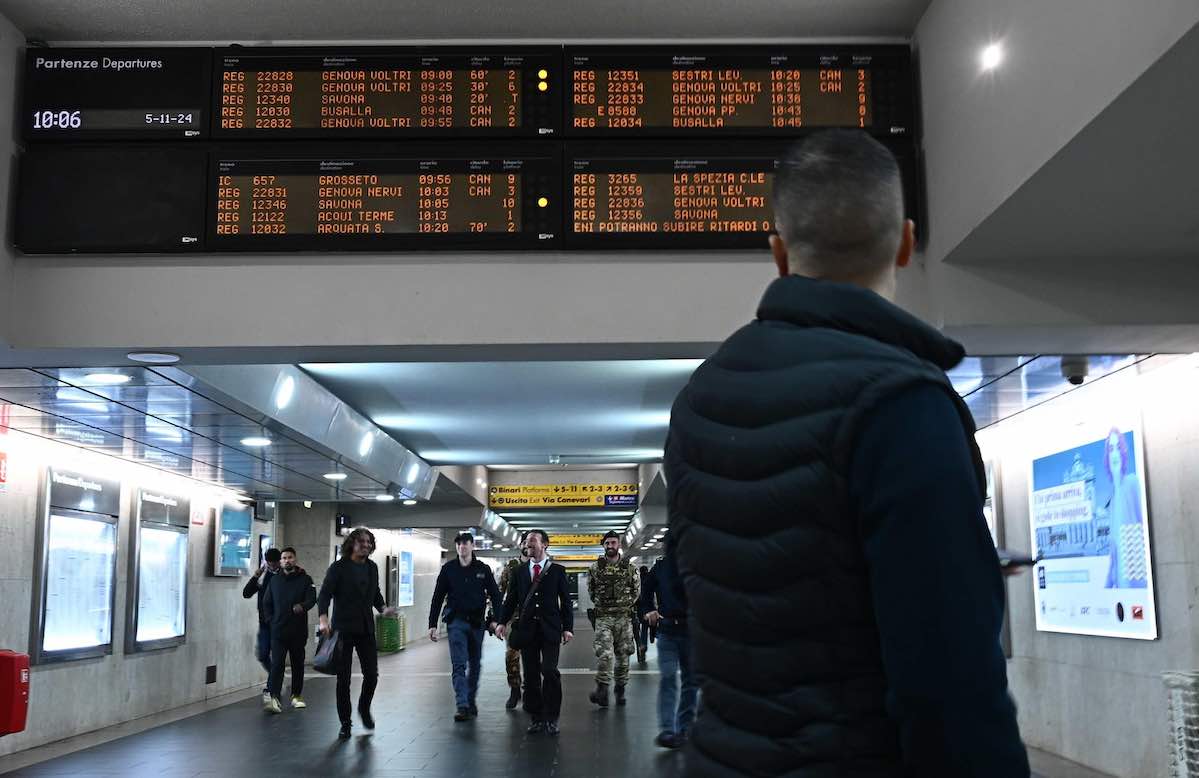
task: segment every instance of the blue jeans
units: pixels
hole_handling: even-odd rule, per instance
[[[695,717],[698,691],[698,687],[692,671],[690,644],[687,633],[676,633],[659,630],[657,638],[659,667],[661,675],[659,690],[659,731],[683,734],[688,732]],[[682,687],[681,698],[679,691],[679,678],[680,674]]]
[[[260,623],[257,635],[257,639],[255,655],[257,659],[264,669],[269,673],[271,669],[271,655],[272,641],[270,625]]]
[[[457,708],[474,706],[479,684],[482,647],[484,632],[483,628],[475,629],[465,620],[457,619],[447,625],[452,671],[451,675]]]

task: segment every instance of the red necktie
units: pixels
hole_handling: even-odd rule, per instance
[[[541,573],[542,568],[540,563],[535,563],[533,567],[533,574],[534,572],[533,580],[536,581],[539,577]]]

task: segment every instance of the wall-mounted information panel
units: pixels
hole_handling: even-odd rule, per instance
[[[786,145],[775,144],[617,143],[608,142],[591,144],[568,143],[564,166],[568,174],[564,245],[568,248],[588,249],[717,248],[766,248],[767,235],[775,228],[771,199],[775,167]],[[898,156],[904,179],[907,210],[914,219],[918,202],[912,158],[899,152]]]
[[[138,494],[136,519],[131,526],[131,548],[128,579],[129,591],[126,609],[126,653],[164,648],[183,644],[186,633],[188,537],[190,514],[190,502],[187,498],[142,488]]]
[[[28,140],[173,139],[203,138],[208,136],[210,118],[211,50],[186,48],[115,49],[29,49],[26,54],[25,107],[22,122]]]
[[[405,145],[400,156],[395,149],[363,148],[335,157],[324,156],[330,149],[313,148],[284,154],[214,153],[210,175],[212,190],[208,244],[212,249],[275,250],[331,250],[407,248],[531,248],[558,243],[561,201],[558,171],[561,164],[556,148],[523,144],[517,148],[445,146],[421,149]]]
[[[204,227],[206,150],[199,146],[138,145],[69,147],[43,146],[26,151],[20,162],[15,243],[24,253],[124,252],[171,252],[200,250]]]
[[[334,50],[238,49],[219,50],[216,54],[215,100],[219,117],[213,128],[217,137],[359,138],[364,137],[544,137],[558,134],[561,118],[561,50],[553,48],[527,49],[403,49],[371,48]]]
[[[103,656],[112,652],[112,633],[116,578],[117,524],[120,507],[120,484],[116,481],[81,472],[51,468],[47,471],[39,522],[35,577],[35,597],[30,652],[34,664]]]
[[[859,128],[883,137],[912,136],[915,117],[909,49],[903,46],[846,48],[819,46],[677,47],[606,48],[566,48],[567,134],[588,137],[788,135],[829,127]]]

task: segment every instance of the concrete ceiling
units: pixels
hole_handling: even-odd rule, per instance
[[[1199,71],[1199,27],[1192,29],[948,254],[945,261],[980,268],[996,268],[1014,264],[1072,266],[1085,273],[1082,263],[1119,262],[1130,275],[1150,263],[1181,263],[1191,282],[1183,286],[1192,290],[1199,275],[1194,261],[1199,257],[1199,183],[1195,165],[1195,128],[1199,126],[1199,102],[1192,99],[1194,74]]]
[[[681,38],[759,39],[764,38],[909,38],[931,0],[761,0],[745,3],[701,2],[643,2],[639,0],[582,0],[501,4],[480,0],[446,3],[439,0],[209,0],[182,4],[157,0],[0,0],[0,9],[26,36],[56,42],[215,42],[493,39],[546,40]]]

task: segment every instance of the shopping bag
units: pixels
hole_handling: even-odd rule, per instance
[[[313,669],[323,674],[336,675],[337,671],[340,646],[337,632],[333,631],[327,636],[323,635],[319,638],[316,652],[313,662]]]

